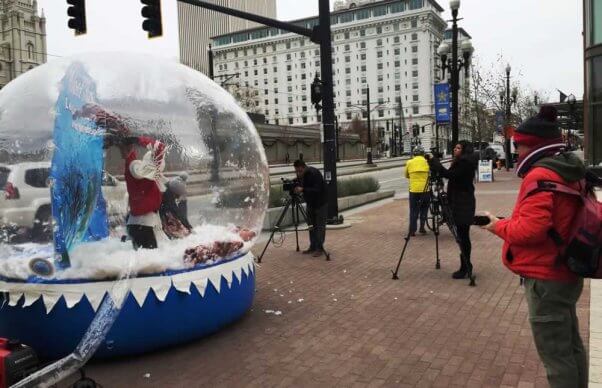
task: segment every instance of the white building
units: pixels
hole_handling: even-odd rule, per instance
[[[441,16],[443,9],[435,0],[401,0],[373,1],[338,1],[331,16],[333,35],[333,62],[336,116],[343,128],[355,117],[366,117],[366,88],[370,88],[373,128],[381,128],[384,144],[389,144],[390,131],[386,134],[387,120],[390,129],[402,122],[404,135],[414,124],[420,125],[420,143],[429,148],[433,139],[434,104],[433,85],[437,82],[436,53],[447,25]],[[269,122],[290,125],[316,125],[320,119],[310,102],[310,85],[315,75],[320,73],[319,47],[306,38],[272,28],[262,27],[214,37],[215,75],[239,73],[238,83],[256,91],[256,101]],[[318,22],[318,17],[297,20],[293,22],[311,29]],[[409,136],[405,134],[406,152],[409,148]],[[404,111],[400,114],[399,99]]]
[[[211,36],[228,33],[249,28],[256,26],[256,24],[239,18],[232,17],[188,4],[177,2],[180,49],[180,62],[208,75],[208,47]],[[208,0],[211,2],[223,6],[272,18],[276,18],[276,0]]]
[[[0,0],[0,88],[4,87],[10,81],[27,71],[47,61],[46,30],[45,26],[46,20],[43,14],[39,16],[37,11],[38,5],[36,0]]]

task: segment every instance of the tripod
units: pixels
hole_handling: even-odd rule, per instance
[[[455,224],[453,218],[453,214],[449,205],[449,200],[444,188],[443,180],[438,176],[430,174],[423,193],[428,193],[430,198],[430,204],[429,208],[431,217],[430,218],[431,224],[427,223],[428,227],[432,230],[435,236],[436,266],[437,270],[441,268],[439,250],[439,244],[440,226],[444,223],[446,223],[456,242],[460,248],[462,263],[466,266],[470,281],[469,286],[476,286],[475,277],[472,272],[472,265],[468,263],[460,242]],[[391,271],[393,280],[399,280],[398,273],[410,240],[412,236],[410,230],[404,239],[405,243],[396,267],[395,271]],[[420,199],[419,208],[422,203],[424,197]]]
[[[310,225],[307,214],[302,205],[301,195],[290,193],[290,195],[286,202],[284,207],[275,225],[272,229],[270,236],[262,252],[258,258],[258,263],[261,263],[263,257],[269,245],[273,240],[275,233],[279,232],[283,233],[287,230],[281,229],[281,225],[290,207],[294,227],[296,243],[296,251],[300,252],[298,232],[298,228],[300,221],[300,214],[308,226],[308,228],[313,228],[313,225]],[[324,248],[324,252],[327,261],[330,261],[330,255]]]

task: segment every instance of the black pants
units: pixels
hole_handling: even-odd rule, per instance
[[[410,192],[409,196],[410,210],[410,233],[416,233],[418,226],[418,220],[420,217],[420,230],[424,230],[428,215],[429,206],[430,202],[430,193],[414,193]]]
[[[136,225],[128,225],[127,228],[128,234],[132,241],[134,249],[136,250],[140,248],[149,249],[157,249],[157,243],[154,231],[154,228],[148,226]]]
[[[465,258],[466,264],[470,263],[471,257],[471,253],[472,247],[470,237],[470,229],[471,225],[456,225],[458,240],[461,249],[461,253]],[[461,264],[462,268],[466,267],[463,261]]]
[[[313,207],[307,203],[307,210],[308,222],[313,226],[309,228],[310,246],[310,250],[323,250],[323,246],[325,241],[326,227],[328,204],[323,205],[318,207]]]

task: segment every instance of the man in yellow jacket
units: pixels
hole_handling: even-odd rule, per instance
[[[420,217],[420,234],[427,234],[425,227],[430,201],[430,196],[427,187],[429,175],[429,165],[425,157],[425,152],[422,146],[416,146],[413,151],[414,157],[406,163],[406,167],[405,174],[409,181],[410,225],[409,236],[415,236],[417,229],[417,225],[418,217]]]

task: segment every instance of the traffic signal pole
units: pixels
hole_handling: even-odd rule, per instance
[[[199,0],[177,0],[180,2],[226,14],[307,37],[313,42],[320,45],[321,59],[322,99],[324,138],[323,150],[324,158],[324,175],[328,190],[328,223],[341,223],[342,219],[338,212],[337,187],[336,144],[334,121],[334,104],[331,32],[330,7],[329,0],[319,0],[319,25],[311,29],[242,11]]]

